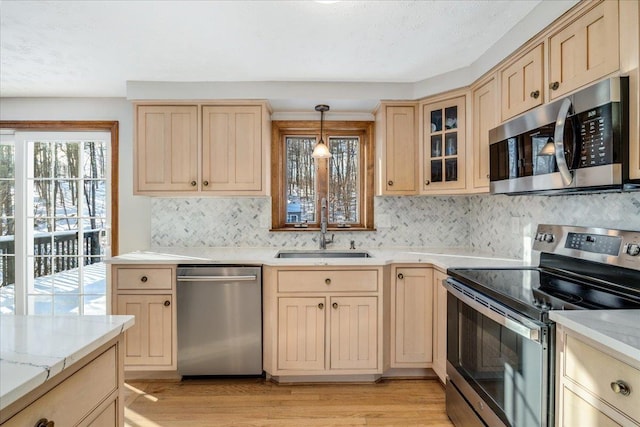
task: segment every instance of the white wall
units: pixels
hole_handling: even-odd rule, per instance
[[[151,206],[149,198],[133,195],[133,115],[131,102],[123,98],[0,98],[0,120],[114,120],[119,122],[119,168],[120,172],[119,189],[119,249],[121,253],[147,248],[150,244],[150,228]]]

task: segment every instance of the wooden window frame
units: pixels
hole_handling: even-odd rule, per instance
[[[272,225],[271,231],[319,231],[319,223],[311,224],[306,228],[295,227],[293,223],[286,223],[286,151],[285,138],[289,136],[304,136],[320,138],[320,121],[272,121],[271,169]],[[374,230],[373,204],[374,186],[375,149],[374,142],[374,122],[366,121],[324,121],[322,139],[328,143],[330,137],[343,137],[356,136],[360,137],[360,164],[362,168],[360,175],[360,222],[345,228],[330,223],[328,228],[332,231],[357,231]],[[328,167],[328,159],[315,159],[316,170]],[[327,193],[328,183],[315,182],[318,187],[317,194]],[[320,196],[316,202],[316,218],[320,219]]]
[[[3,119],[0,123],[0,128],[19,130],[50,131],[101,131],[110,132],[111,138],[110,144],[111,156],[111,232],[110,238],[111,248],[111,256],[118,256],[118,188],[119,178],[118,174],[119,130],[119,121],[4,121]]]

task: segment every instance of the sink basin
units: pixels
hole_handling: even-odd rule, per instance
[[[370,258],[371,256],[368,252],[351,250],[347,251],[338,251],[316,250],[300,250],[298,251],[281,251],[276,254],[276,258]]]

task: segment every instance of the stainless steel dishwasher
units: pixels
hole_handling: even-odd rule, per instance
[[[185,376],[214,375],[262,375],[262,300],[261,267],[243,266],[180,265],[177,271],[177,336],[178,346],[177,365],[179,374]]]

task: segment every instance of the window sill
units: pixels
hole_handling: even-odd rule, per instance
[[[313,227],[304,228],[288,227],[284,227],[282,228],[273,228],[269,229],[269,232],[310,232],[319,233],[321,228]],[[338,227],[329,227],[326,232],[373,232],[378,231],[374,228],[354,227],[347,228]]]

